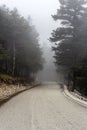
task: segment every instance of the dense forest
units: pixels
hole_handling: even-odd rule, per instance
[[[65,78],[68,82],[69,90],[75,91],[73,90],[76,89],[80,92],[85,95],[87,95],[87,0],[59,0],[60,4],[60,8],[58,9],[56,14],[52,16],[54,20],[60,22],[60,24],[56,30],[53,30],[53,31],[49,40],[54,44],[52,48],[55,53],[54,57],[55,59],[55,63],[57,67],[57,71],[59,71],[60,66],[61,68],[60,72],[64,74],[66,78]]]
[[[16,77],[24,78],[28,78],[28,79],[36,73],[43,68],[43,63],[42,52],[39,43],[39,36],[35,28],[31,23],[30,18],[26,19],[18,13],[17,9],[16,8],[12,10],[11,10],[4,5],[0,7],[0,74],[4,74]]]

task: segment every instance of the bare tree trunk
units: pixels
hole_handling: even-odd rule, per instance
[[[15,44],[14,42],[13,49],[13,63],[12,74],[14,77],[15,69],[15,65],[16,55]]]

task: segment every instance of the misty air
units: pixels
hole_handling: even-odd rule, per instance
[[[87,130],[87,92],[87,0],[30,0],[0,0],[0,130]]]

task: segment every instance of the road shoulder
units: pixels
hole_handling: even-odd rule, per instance
[[[64,92],[63,92],[66,97],[79,104],[82,106],[87,108],[87,102],[78,98],[70,93],[68,90],[66,85],[64,85]]]
[[[19,89],[18,89],[15,91],[14,91],[8,95],[3,95],[5,96],[0,97],[0,107],[2,105],[9,100],[14,97],[23,92],[38,86],[42,83],[39,82],[36,82],[31,85],[19,87]]]

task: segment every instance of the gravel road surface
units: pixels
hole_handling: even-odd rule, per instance
[[[19,95],[15,97],[8,102],[2,106],[0,108],[0,130],[87,130],[87,109],[71,101],[64,96],[63,93],[60,88],[56,83],[50,82],[48,83],[44,83],[44,84],[40,86],[27,91],[22,93]]]

